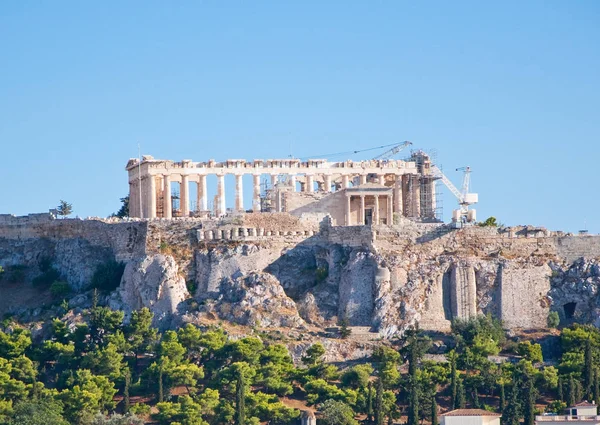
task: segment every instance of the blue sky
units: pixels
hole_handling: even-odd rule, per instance
[[[0,140],[2,164],[0,168],[0,213],[22,214],[44,211],[65,199],[73,203],[77,216],[105,216],[116,210],[127,189],[126,159],[137,156],[137,143],[141,143],[143,153],[166,159],[272,158],[293,155],[301,157],[359,149],[410,140],[414,148],[433,149],[449,178],[459,185],[462,177],[455,167],[472,166],[472,188],[479,193],[478,217],[495,216],[504,224],[535,224],[574,232],[586,226],[593,233],[600,233],[598,160],[600,149],[600,3],[596,1],[528,1],[497,2],[309,1],[186,1],[70,2],[41,1],[3,2],[0,6]],[[456,202],[446,192],[443,209],[447,221]]]

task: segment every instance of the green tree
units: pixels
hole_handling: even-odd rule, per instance
[[[558,327],[560,323],[560,319],[559,315],[557,311],[552,311],[548,314],[547,323],[548,327],[551,328],[556,328]]]
[[[241,369],[238,372],[237,382],[236,389],[236,406],[235,425],[245,425],[246,421],[245,416],[245,400],[246,384],[244,380],[244,375]]]
[[[498,223],[496,218],[492,216],[488,218],[483,222],[479,224],[482,227],[498,227],[499,224]]]
[[[348,387],[356,389],[365,388],[369,383],[370,377],[374,370],[370,364],[361,364],[348,369],[342,374],[341,378],[341,382],[344,387]]]
[[[126,335],[134,354],[135,367],[137,368],[139,356],[143,353],[153,351],[153,348],[158,339],[158,333],[157,329],[152,327],[153,314],[147,307],[141,308],[143,309],[133,311],[129,325],[126,329]]]
[[[366,407],[367,420],[370,424],[373,420],[373,399],[372,382],[368,382],[367,401],[367,409]]]
[[[384,417],[384,411],[383,400],[384,388],[383,381],[380,376],[377,382],[376,394],[375,399],[375,406],[374,413],[375,421],[376,425],[383,425]]]
[[[123,402],[123,409],[126,414],[129,411],[130,407],[130,393],[131,375],[130,371],[128,367],[125,367],[123,375],[124,375],[124,379]]]
[[[348,319],[344,318],[340,320],[339,327],[339,332],[340,336],[342,339],[346,339],[350,336],[352,331],[351,330],[348,326],[349,326]]]
[[[593,370],[592,347],[591,341],[592,340],[588,339],[585,344],[584,360],[583,377],[583,383],[585,394],[590,398],[592,394],[593,376]]]
[[[26,400],[16,404],[12,415],[8,425],[70,425],[63,417],[63,410],[62,406],[51,398],[48,397],[40,400]]]
[[[532,377],[526,377],[526,381],[524,389],[524,425],[534,425],[534,420],[535,404],[536,398],[534,384]]]
[[[431,425],[439,425],[438,418],[438,409],[436,400],[435,395],[432,397],[431,408]]]
[[[528,341],[518,343],[517,350],[518,354],[522,356],[533,363],[542,362],[543,360],[541,345],[539,344],[533,344],[529,341]]]
[[[458,387],[457,404],[457,408],[461,409],[465,408],[466,402],[465,392],[463,380],[459,378],[458,381]]]
[[[307,349],[306,354],[301,359],[304,364],[308,366],[314,366],[322,362],[322,357],[325,353],[325,349],[321,343],[316,343]]]
[[[389,387],[396,384],[400,378],[400,374],[398,370],[398,365],[401,357],[399,353],[395,350],[386,346],[381,345],[374,350],[372,358],[376,365],[379,375],[383,381],[384,387]]]
[[[334,400],[327,400],[321,405],[322,422],[326,425],[358,425],[358,423],[354,417],[354,412],[350,406],[343,402]]]
[[[64,218],[71,214],[73,211],[72,206],[73,205],[63,200],[60,200],[59,204],[56,209],[58,215]]]
[[[453,349],[448,355],[448,359],[450,363],[451,399],[451,404],[452,408],[457,409],[458,407],[458,381],[459,379],[457,371],[457,355]]]
[[[112,216],[120,218],[124,218],[129,216],[129,195],[125,196],[127,197],[120,198],[121,206],[117,212],[112,215]]]

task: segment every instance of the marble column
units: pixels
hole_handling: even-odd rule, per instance
[[[365,225],[365,195],[360,194],[360,202],[359,219],[358,224],[361,225]]]
[[[256,174],[254,175],[253,176],[253,211],[256,212],[260,212],[261,210],[260,197],[260,175]]]
[[[346,197],[345,216],[345,225],[347,226],[351,225],[351,195],[349,194],[348,193]]]
[[[393,224],[393,198],[391,194],[387,196],[387,218],[386,222],[389,226]]]
[[[236,180],[236,189],[235,210],[238,212],[244,212],[243,191],[243,175],[240,174],[235,176]]]
[[[342,189],[345,189],[349,187],[349,176],[347,175],[343,175],[342,178]]]
[[[403,214],[402,199],[402,183],[401,176],[395,176],[394,195],[394,212],[395,212],[399,214]]]
[[[180,209],[182,217],[188,217],[190,212],[189,203],[189,175],[181,175],[180,196]]]
[[[217,175],[217,182],[218,180],[217,189],[217,203],[216,210],[217,216],[222,216],[226,214],[225,186],[224,175]]]
[[[332,191],[331,186],[332,188],[332,180],[331,175],[324,175],[324,191],[328,193]]]
[[[380,221],[379,206],[379,195],[375,193],[374,198],[373,218],[373,224],[375,225],[379,225]]]
[[[146,197],[147,201],[145,218],[156,218],[156,185],[155,176],[149,175],[146,179],[146,186],[147,190],[146,193]]]
[[[385,175],[381,174],[383,175],[378,175],[378,183],[381,185],[385,185]]]
[[[163,177],[163,218],[172,218],[172,201],[171,194],[170,175],[166,173]]]
[[[366,174],[362,174],[361,176],[360,174],[360,185],[366,184],[367,182],[367,176]]]
[[[296,192],[296,176],[294,175],[290,175],[290,182],[292,190],[290,191],[295,192]]]
[[[307,175],[306,178],[306,191],[309,193],[313,193],[314,191],[314,179],[313,175]]]
[[[197,210],[202,211],[208,211],[207,192],[207,188],[206,175],[200,175],[198,184],[197,193]]]

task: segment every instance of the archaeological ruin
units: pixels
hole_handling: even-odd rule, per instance
[[[353,225],[392,224],[396,215],[422,222],[439,222],[436,212],[436,181],[441,177],[434,173],[429,156],[421,151],[415,151],[409,160],[378,160],[330,162],[324,159],[314,159],[303,161],[298,159],[236,160],[197,162],[186,160],[179,162],[155,159],[151,156],[145,156],[141,159],[130,159],[126,166],[129,176],[130,216],[144,218],[201,217],[221,217],[229,213],[239,213],[247,211],[244,201],[244,179],[252,180],[253,194],[250,212],[285,212],[298,216],[309,214],[329,215],[334,225],[345,226]],[[225,175],[235,176],[235,200],[233,209],[227,210]],[[213,200],[209,200],[206,179],[210,176],[217,176],[217,191]],[[190,184],[196,185],[196,200],[190,200]],[[179,194],[175,204],[173,193],[173,183],[179,185]]]

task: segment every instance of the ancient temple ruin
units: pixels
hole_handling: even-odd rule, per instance
[[[330,162],[324,159],[313,159],[305,161],[291,158],[247,161],[232,159],[221,162],[210,160],[206,162],[159,160],[147,155],[140,159],[130,159],[126,167],[129,174],[130,216],[144,218],[203,217],[212,216],[217,217],[245,212],[244,203],[244,181],[251,182],[253,189],[251,212],[285,212],[298,216],[305,214],[329,215],[334,225],[342,226],[380,224],[393,224],[395,215],[422,222],[436,222],[436,180],[441,178],[433,173],[431,161],[428,155],[421,151],[412,152],[410,160],[377,160]],[[227,209],[225,179],[227,174],[235,176],[235,200],[233,208]],[[217,190],[213,200],[209,200],[207,186],[207,176],[216,176]],[[172,183],[179,184],[179,192],[174,203]],[[190,184],[196,185],[195,200],[190,200]]]

